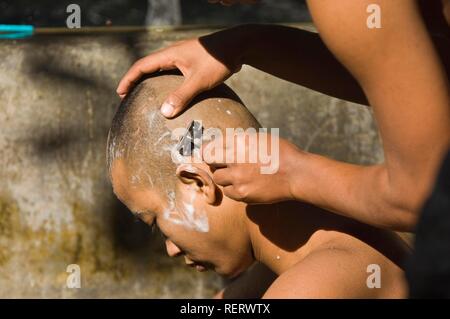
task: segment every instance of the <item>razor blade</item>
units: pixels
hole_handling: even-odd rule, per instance
[[[203,131],[203,127],[200,121],[194,120],[190,122],[185,133],[181,138],[176,148],[180,155],[185,156],[192,156],[195,149],[199,150],[201,145]]]

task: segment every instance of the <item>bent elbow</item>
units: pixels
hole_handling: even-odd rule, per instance
[[[391,223],[389,228],[396,231],[403,232],[414,232],[418,219],[419,213],[418,211],[414,211],[405,207],[402,208],[398,207],[392,207],[391,210],[393,212],[392,217]]]
[[[423,200],[422,201],[423,196],[419,196],[416,191],[407,191],[400,194],[397,193],[396,196],[390,196],[385,202],[386,206],[384,209],[389,212],[389,216],[391,217],[388,222],[387,228],[397,231],[406,232],[413,232],[415,229],[419,216],[420,216]]]

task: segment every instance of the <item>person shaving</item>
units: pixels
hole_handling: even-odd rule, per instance
[[[228,128],[257,129],[261,126],[232,90],[223,84],[199,96],[176,118],[169,120],[160,114],[159,107],[167,95],[183,83],[183,76],[166,74],[151,77],[138,84],[122,102],[114,117],[108,137],[107,150],[108,170],[114,193],[134,214],[151,227],[157,227],[166,238],[165,242],[168,256],[182,257],[187,265],[201,271],[212,270],[224,276],[236,279],[216,296],[220,298],[398,298],[406,296],[402,263],[409,253],[409,247],[393,232],[373,227],[309,204],[291,201],[260,205],[250,205],[226,196],[224,187],[215,182],[216,169],[203,161],[203,155],[196,153],[195,144],[200,145],[199,141],[194,141],[194,150],[185,150],[186,132],[214,130],[225,134]],[[378,267],[381,272],[380,282],[372,282],[369,277],[372,267]],[[296,147],[290,143],[283,146],[294,151]],[[275,189],[278,185],[272,184],[270,188]]]

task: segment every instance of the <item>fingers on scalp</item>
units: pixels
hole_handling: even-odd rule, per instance
[[[202,92],[202,90],[197,82],[191,78],[186,78],[182,84],[169,96],[168,100],[175,108],[178,111],[184,107],[197,95]]]
[[[203,155],[203,160],[207,165],[216,169],[221,168],[227,167],[227,165],[222,157],[223,156],[218,156],[216,153],[214,154]]]
[[[223,157],[224,152],[222,140],[220,137],[215,137],[214,139],[203,144],[201,150],[202,158],[205,163],[210,166],[215,166],[219,167],[222,166],[222,167],[226,166],[224,162],[224,155]]]
[[[118,95],[126,94],[132,86],[143,74],[140,68],[141,68],[140,64],[140,60],[139,60],[133,64],[123,77],[118,86],[117,91]]]
[[[145,74],[152,73],[160,70],[173,68],[175,66],[170,65],[169,61],[166,57],[166,55],[161,52],[157,52],[146,57],[140,59],[134,63],[121,80],[117,89],[117,93],[120,95],[125,95],[134,84]]]
[[[190,91],[188,86],[186,84],[186,80],[184,83],[173,92],[169,95],[168,101],[177,108],[181,107],[182,105],[186,104],[192,99],[193,93]]]
[[[230,177],[230,170],[228,169],[218,169],[214,171],[213,176],[213,180],[218,184],[224,186],[232,185],[232,180]]]
[[[230,186],[225,186],[223,189],[224,194],[228,197],[235,200],[240,200],[242,199],[240,195],[238,193],[233,185],[228,185]]]

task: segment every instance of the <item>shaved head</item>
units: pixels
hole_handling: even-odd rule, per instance
[[[173,119],[167,119],[160,113],[160,107],[169,94],[181,85],[185,79],[181,76],[166,73],[147,78],[135,87],[122,102],[114,117],[108,137],[107,148],[107,159],[110,177],[114,192],[119,199],[146,224],[155,225],[164,234],[167,252],[171,256],[183,255],[187,264],[195,266],[199,270],[212,269],[222,275],[235,276],[251,265],[254,259],[245,220],[246,204],[223,196],[223,189],[214,182],[211,168],[199,158],[179,152],[180,138],[184,136],[185,130],[193,121],[200,121],[206,135],[210,129],[225,134],[227,128],[258,129],[260,126],[233,91],[225,85],[221,85],[196,97],[182,114]]]
[[[111,170],[115,160],[120,159],[127,169],[130,184],[151,187],[167,195],[170,191],[174,191],[174,186],[176,179],[177,158],[176,147],[179,141],[179,136],[174,136],[174,129],[185,128],[194,120],[201,121],[204,129],[216,128],[224,132],[226,128],[259,128],[259,124],[243,104],[237,95],[226,85],[221,85],[197,97],[183,113],[174,119],[166,119],[160,112],[160,107],[168,95],[183,83],[184,78],[180,75],[164,74],[145,79],[134,88],[121,103],[114,117],[108,137],[107,148],[107,160],[109,172],[111,178]]]

